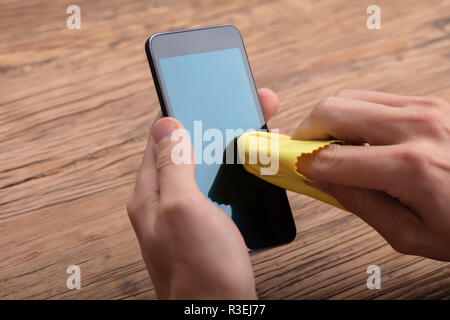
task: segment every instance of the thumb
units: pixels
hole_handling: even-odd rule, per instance
[[[152,136],[155,146],[155,160],[156,170],[160,192],[161,201],[164,201],[164,198],[170,198],[174,195],[182,195],[192,191],[192,188],[197,188],[195,180],[195,158],[194,153],[190,139],[190,135],[180,122],[173,118],[166,117],[157,121],[153,127],[152,132]]]

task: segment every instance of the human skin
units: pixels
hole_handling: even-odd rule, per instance
[[[376,230],[399,252],[424,256],[440,260],[450,261],[450,108],[447,102],[439,98],[427,97],[409,97],[358,90],[345,90],[332,97],[324,99],[300,125],[292,137],[301,140],[336,138],[344,140],[353,145],[330,145],[298,164],[298,170],[314,180],[313,185],[331,194],[348,210],[356,214]],[[238,229],[229,217],[202,194],[195,181],[195,164],[174,164],[171,160],[171,150],[176,143],[168,138],[174,129],[182,128],[182,124],[172,118],[155,119],[134,189],[127,206],[127,210],[141,247],[142,254],[158,297],[164,299],[257,299],[251,263],[245,243]],[[259,94],[265,116],[268,121],[279,107],[277,96],[270,89],[259,89]]]
[[[162,299],[256,299],[254,276],[247,248],[239,230],[229,217],[202,194],[195,181],[195,163],[192,158],[191,164],[174,164],[171,160],[171,151],[176,142],[170,140],[172,130],[182,128],[182,124],[173,118],[157,118],[152,127],[134,190],[128,202],[127,210],[141,247],[142,254],[158,297]],[[278,99],[270,89],[260,89],[258,92],[266,119],[270,119],[278,108]]]
[[[331,145],[297,163],[297,169],[316,182],[312,185],[334,196],[345,208],[358,216],[380,233],[395,250],[403,254],[417,255],[439,260],[450,261],[450,106],[445,100],[435,97],[418,97],[402,96],[378,92],[358,90],[342,90],[336,96],[324,99],[299,126],[291,138],[303,140],[337,138],[353,145]]]

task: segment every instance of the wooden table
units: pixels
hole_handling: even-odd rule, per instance
[[[344,88],[359,88],[413,95],[438,95],[450,101],[450,2],[443,0],[376,1],[381,6],[381,30],[368,30],[366,7],[374,1],[250,0],[177,1],[173,0],[139,1],[133,0],[75,1],[81,8],[81,30],[66,29],[66,9],[73,1],[2,0],[0,6],[0,297],[6,299],[152,299],[156,297],[125,209],[145,147],[149,126],[159,107],[144,51],[144,41],[155,32],[228,23],[236,25],[242,32],[258,87],[271,87],[279,94],[281,109],[269,125],[291,131],[319,100]],[[375,232],[355,216],[301,195],[289,194],[298,230],[297,239],[291,244],[251,255],[260,298],[295,299],[450,298],[450,264],[398,254]],[[382,274],[382,290],[368,290],[366,268],[372,264],[380,266]],[[68,265],[80,265],[82,290],[67,290]]]

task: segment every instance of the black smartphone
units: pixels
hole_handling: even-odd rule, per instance
[[[196,180],[202,192],[233,219],[242,234],[248,248],[253,250],[276,246],[292,241],[296,235],[296,228],[285,190],[266,182],[247,172],[237,160],[236,135],[248,130],[268,130],[242,38],[236,27],[229,25],[202,28],[154,34],[145,44],[146,52],[163,115],[173,117],[179,120],[190,134],[194,147],[197,167]],[[211,153],[216,162],[206,158],[204,145],[211,141],[213,136],[215,140],[215,153]],[[223,161],[228,148],[233,148],[235,161]]]

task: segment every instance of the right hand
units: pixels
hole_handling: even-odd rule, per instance
[[[304,140],[333,138],[342,139],[355,145],[332,145],[317,152],[298,163],[298,170],[315,181],[310,184],[332,195],[347,209],[357,215],[380,233],[396,251],[407,254],[418,255],[439,260],[450,261],[450,106],[445,100],[434,97],[417,97],[401,96],[378,92],[355,90],[343,90],[337,96],[324,99],[299,126],[292,138]]]

